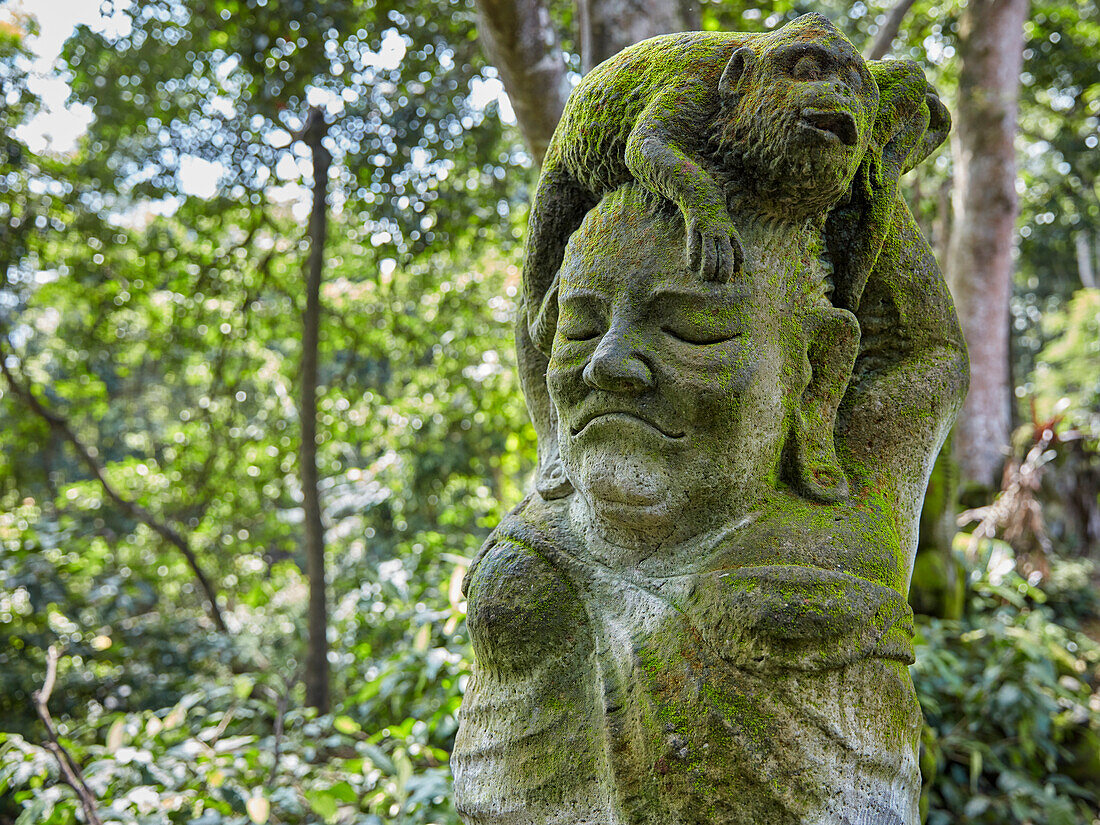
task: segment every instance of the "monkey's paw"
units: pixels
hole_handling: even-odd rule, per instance
[[[686,234],[688,264],[690,269],[698,271],[704,280],[715,281],[727,281],[742,268],[744,258],[743,247],[739,234],[730,221],[693,218],[688,220]]]

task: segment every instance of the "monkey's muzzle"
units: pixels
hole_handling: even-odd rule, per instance
[[[830,140],[835,140],[849,147],[855,146],[858,141],[858,131],[856,121],[849,112],[807,108],[802,111],[801,124],[825,136]]]

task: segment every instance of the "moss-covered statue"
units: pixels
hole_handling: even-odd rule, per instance
[[[932,463],[966,389],[966,356],[950,299],[931,251],[897,192],[897,178],[941,143],[950,121],[913,63],[865,63],[840,32],[819,15],[807,15],[769,35],[693,33],[646,40],[595,69],[574,93],[548,154],[531,218],[517,346],[527,399],[541,442],[536,490],[494,530],[467,577],[468,621],[476,659],[453,756],[456,807],[469,824],[643,825],[916,824],[920,777],[915,756],[921,716],[910,677],[912,623],[906,599],[921,501]]]

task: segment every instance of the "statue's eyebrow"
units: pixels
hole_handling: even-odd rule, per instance
[[[598,304],[605,309],[609,306],[610,302],[607,296],[601,292],[596,290],[580,288],[571,288],[573,289],[563,290],[559,293],[559,303],[564,304],[572,302],[593,302]]]
[[[861,68],[862,62],[857,56],[828,48],[818,43],[796,43],[776,47],[773,53],[778,60],[791,65],[799,58],[806,55],[810,55],[818,58],[833,66],[839,65],[857,69],[862,84],[863,78]]]
[[[724,284],[711,289],[696,289],[680,287],[658,287],[650,292],[647,298],[647,303],[652,304],[667,300],[690,302],[718,303],[728,305],[740,304],[746,301],[751,297],[752,293],[747,284],[740,284],[734,285]]]

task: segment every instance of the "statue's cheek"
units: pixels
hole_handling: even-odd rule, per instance
[[[730,408],[749,388],[758,370],[760,355],[751,345],[736,340],[725,344],[695,347],[690,351],[682,347],[666,360],[667,368],[663,376],[664,382],[663,392],[683,413],[695,409],[695,417],[706,423],[712,416]]]
[[[552,399],[559,404],[574,404],[589,393],[589,389],[584,383],[582,375],[595,348],[595,342],[583,342],[556,347],[547,369],[547,386]]]
[[[505,541],[493,548],[481,561],[470,582],[467,620],[477,665],[488,669],[523,670],[559,657],[566,651],[576,655],[577,648],[590,646],[589,620],[580,600],[566,576],[532,550],[521,545]]]

